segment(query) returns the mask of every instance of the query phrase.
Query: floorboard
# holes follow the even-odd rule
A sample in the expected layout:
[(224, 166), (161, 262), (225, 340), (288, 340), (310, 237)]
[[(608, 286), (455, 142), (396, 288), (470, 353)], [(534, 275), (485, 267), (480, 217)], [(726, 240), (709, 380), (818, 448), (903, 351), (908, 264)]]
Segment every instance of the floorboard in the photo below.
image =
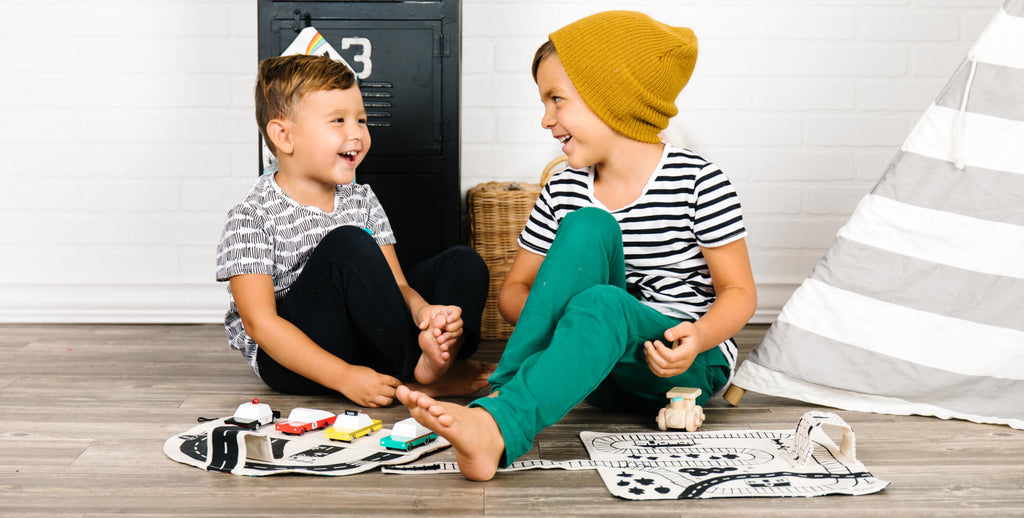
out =
[[(288, 396), (272, 392), (255, 377), (239, 354), (229, 349), (221, 325), (0, 325), (0, 515), (66, 517), (143, 516), (258, 516), (291, 512), (305, 516), (371, 515), (384, 516), (574, 516), (789, 516), (842, 512), (850, 516), (1024, 516), (1024, 433), (1007, 427), (912, 416), (896, 416), (837, 411), (855, 429), (858, 457), (876, 477), (893, 482), (886, 490), (870, 496), (797, 499), (728, 499), (674, 502), (630, 502), (610, 496), (595, 471), (538, 470), (501, 474), (488, 483), (472, 483), (456, 475), (397, 476), (373, 472), (338, 478), (309, 476), (242, 477), (201, 471), (169, 460), (161, 451), (165, 439), (194, 425), (197, 418), (229, 415), (238, 404), (257, 397), (279, 410), (301, 406), (342, 410), (351, 406), (344, 398)], [(578, 435), (581, 430), (625, 432), (654, 430), (654, 416), (611, 413), (582, 404), (556, 425), (542, 432), (525, 459), (571, 460), (588, 458)], [(792, 400), (748, 393), (737, 408), (718, 398), (706, 406), (705, 430), (790, 428), (805, 411), (819, 407)], [(750, 325), (739, 335), (742, 359), (766, 332), (766, 326)], [(408, 416), (403, 406), (373, 411), (374, 416), (389, 424)], [(478, 356), (496, 361), (503, 343), (486, 342)], [(454, 460), (451, 450), (437, 453), (431, 459)]]

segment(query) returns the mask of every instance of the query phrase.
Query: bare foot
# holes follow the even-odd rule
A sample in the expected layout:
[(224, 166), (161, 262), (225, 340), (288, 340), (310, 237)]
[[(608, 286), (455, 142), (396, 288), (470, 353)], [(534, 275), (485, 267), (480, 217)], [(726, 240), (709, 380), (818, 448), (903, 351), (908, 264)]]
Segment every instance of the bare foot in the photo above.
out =
[(504, 450), (504, 442), (498, 425), (487, 411), (480, 407), (471, 408), (445, 402), (439, 402), (423, 393), (411, 390), (405, 386), (399, 386), (396, 391), (397, 398), (408, 407), (412, 416), (420, 423), (448, 440), (456, 452), (456, 458), (460, 471), (468, 480), (485, 481), (493, 478)]
[(438, 343), (438, 333), (434, 330), (443, 328), (445, 324), (445, 314), (438, 314), (433, 317), (425, 329), (421, 330), (418, 336), (418, 342), (422, 352), (419, 360), (414, 370), (414, 376), (417, 382), (427, 385), (437, 382), (447, 371), (453, 363), (454, 356), (446, 343)]
[(448, 371), (435, 383), (428, 385), (424, 385), (417, 383), (407, 383), (411, 389), (432, 397), (463, 396), (473, 394), (488, 385), (488, 379), (495, 369), (497, 364), (473, 360), (456, 360)]

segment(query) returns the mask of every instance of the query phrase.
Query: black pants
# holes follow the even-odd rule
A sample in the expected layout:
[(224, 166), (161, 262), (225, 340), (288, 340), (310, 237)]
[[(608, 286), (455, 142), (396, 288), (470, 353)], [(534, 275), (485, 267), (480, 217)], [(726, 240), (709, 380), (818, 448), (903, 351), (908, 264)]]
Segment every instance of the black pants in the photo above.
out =
[[(277, 301), (278, 314), (295, 325), (322, 348), (351, 364), (366, 366), (404, 381), (413, 380), (413, 372), (422, 352), (417, 341), (419, 332), (383, 254), (373, 238), (361, 228), (343, 225), (327, 234), (312, 253), (303, 270), (284, 297)], [(455, 246), (425, 261), (406, 273), (407, 282), (431, 304), (459, 306), (462, 310), (463, 341), (457, 357), (466, 358), (474, 353), (479, 344), (481, 317), (488, 291), (489, 277), (487, 266), (474, 250), (465, 246)], [(284, 368), (260, 348), (257, 358), (260, 376), (268, 386), (280, 392), (295, 394), (323, 394), (337, 392)]]

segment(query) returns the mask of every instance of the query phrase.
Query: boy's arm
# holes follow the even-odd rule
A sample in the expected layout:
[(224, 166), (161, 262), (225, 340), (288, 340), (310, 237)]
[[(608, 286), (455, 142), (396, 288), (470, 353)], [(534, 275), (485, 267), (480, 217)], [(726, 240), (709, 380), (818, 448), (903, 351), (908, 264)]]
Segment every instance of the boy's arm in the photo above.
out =
[(499, 293), (498, 302), (499, 312), (505, 320), (514, 325), (518, 320), (537, 274), (544, 259), (542, 255), (520, 248), (507, 275), (502, 288)]
[(378, 373), (371, 368), (350, 364), (323, 349), (298, 328), (277, 314), (272, 277), (264, 274), (245, 274), (231, 277), (229, 281), (234, 299), (247, 334), (268, 354), (283, 367), (324, 386), (338, 391), (360, 406), (377, 407), (390, 405), (395, 395), (395, 388), (401, 383), (396, 378)]
[(386, 259), (414, 321), (421, 330), (426, 329), (438, 315), (444, 315), (444, 325), (434, 325), (433, 335), (439, 346), (450, 340), (453, 341), (461, 335), (463, 322), (461, 315), (462, 309), (457, 306), (439, 306), (430, 304), (413, 288), (408, 283), (401, 268), (394, 245), (383, 245), (381, 250)]
[(716, 299), (706, 314), (695, 322), (684, 322), (667, 330), (664, 336), (672, 348), (667, 347), (657, 340), (645, 344), (648, 363), (654, 373), (663, 377), (670, 377), (686, 371), (699, 353), (709, 350), (737, 333), (750, 319), (756, 308), (756, 288), (751, 270), (745, 239), (740, 239), (719, 247), (709, 248), (702, 247), (701, 251), (707, 262), (716, 294)]

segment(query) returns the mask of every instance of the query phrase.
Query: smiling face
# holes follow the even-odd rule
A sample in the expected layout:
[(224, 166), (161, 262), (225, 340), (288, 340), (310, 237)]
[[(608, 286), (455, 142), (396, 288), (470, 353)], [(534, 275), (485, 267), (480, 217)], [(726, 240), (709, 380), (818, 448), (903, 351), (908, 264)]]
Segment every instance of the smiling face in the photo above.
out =
[(586, 104), (576, 89), (562, 65), (557, 55), (549, 55), (540, 61), (537, 68), (536, 79), (542, 102), (545, 108), (541, 123), (544, 128), (550, 130), (553, 136), (562, 143), (562, 151), (567, 155), (569, 165), (574, 168), (602, 165), (607, 159), (607, 152), (611, 143), (623, 137), (601, 120)]
[(354, 86), (346, 89), (319, 90), (304, 94), (296, 107), (294, 115), (287, 120), (293, 149), (289, 157), (282, 161), (282, 172), (287, 165), (290, 174), (318, 183), (333, 191), (335, 185), (353, 183), (356, 169), (366, 155), (370, 147), (370, 137), (366, 122), (366, 114), (359, 88)]

